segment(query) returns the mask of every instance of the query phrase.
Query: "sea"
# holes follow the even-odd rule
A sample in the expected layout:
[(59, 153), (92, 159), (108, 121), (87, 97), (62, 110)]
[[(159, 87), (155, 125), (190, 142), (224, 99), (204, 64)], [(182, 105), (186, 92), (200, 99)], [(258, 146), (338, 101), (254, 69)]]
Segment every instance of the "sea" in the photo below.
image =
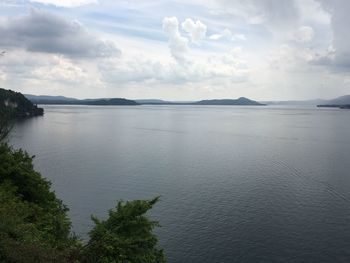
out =
[(102, 106), (64, 106), (44, 105), (45, 115), (17, 122), (9, 139), (14, 148), (24, 148), (30, 155), (35, 155), (34, 163), (35, 169), (52, 182), (52, 188), (68, 207), (73, 226), (73, 231), (85, 241), (92, 226), (91, 215), (104, 219), (108, 210), (114, 208), (119, 200), (151, 199), (160, 195), (160, 200), (148, 214), (151, 219), (159, 221), (161, 227), (155, 230), (169, 263), (294, 262), (350, 262), (350, 111), (306, 106), (194, 106), (186, 105)]

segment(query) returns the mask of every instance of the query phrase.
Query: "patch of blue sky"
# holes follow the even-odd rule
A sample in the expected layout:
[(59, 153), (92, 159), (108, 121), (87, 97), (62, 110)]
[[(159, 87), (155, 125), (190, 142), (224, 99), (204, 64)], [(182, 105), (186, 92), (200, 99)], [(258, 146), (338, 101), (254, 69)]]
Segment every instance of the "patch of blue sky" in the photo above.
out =
[(29, 5), (25, 4), (20, 4), (14, 1), (7, 1), (1, 2), (0, 0), (0, 15), (6, 17), (6, 16), (9, 17), (16, 15), (23, 14), (23, 12), (25, 12), (29, 9)]
[(89, 28), (102, 31), (103, 32), (111, 34), (116, 34), (128, 37), (140, 38), (150, 40), (156, 41), (167, 42), (167, 38), (162, 30), (153, 29), (149, 27), (140, 27), (139, 25), (131, 24), (117, 23), (113, 23), (97, 21), (92, 21), (90, 20), (85, 23), (89, 23)]
[(161, 19), (159, 19), (151, 18), (144, 14), (139, 12), (130, 12), (127, 10), (123, 10), (123, 12), (114, 13), (108, 12), (93, 12), (85, 14), (85, 17), (91, 20), (99, 21), (103, 21), (112, 24), (122, 24), (120, 23), (126, 24), (130, 26), (132, 25), (136, 27), (145, 28), (145, 29), (150, 28), (156, 30), (160, 30), (162, 26), (161, 22), (162, 23)]

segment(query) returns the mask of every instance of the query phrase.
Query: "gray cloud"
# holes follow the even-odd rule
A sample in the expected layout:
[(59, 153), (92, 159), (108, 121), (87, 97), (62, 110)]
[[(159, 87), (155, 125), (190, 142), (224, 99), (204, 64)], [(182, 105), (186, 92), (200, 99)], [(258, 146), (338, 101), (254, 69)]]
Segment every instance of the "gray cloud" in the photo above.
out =
[(331, 13), (331, 25), (333, 36), (332, 48), (334, 49), (331, 55), (327, 54), (318, 58), (314, 63), (321, 65), (326, 65), (330, 66), (334, 69), (341, 71), (348, 71), (350, 68), (350, 37), (348, 33), (349, 30), (350, 20), (349, 12), (350, 8), (350, 1), (346, 0), (318, 0), (323, 6), (326, 9)]
[(342, 67), (346, 67), (350, 68), (350, 39), (349, 32), (350, 18), (349, 14), (350, 6), (350, 1), (340, 1), (338, 0), (333, 2), (332, 22), (333, 36), (333, 45), (335, 49), (336, 54), (335, 55), (335, 60), (338, 65)]
[[(320, 39), (321, 32), (317, 32), (325, 29), (321, 24), (325, 22), (329, 23), (333, 38), (330, 40), (329, 45), (332, 45), (331, 50), (327, 50), (326, 42), (322, 43), (324, 50), (319, 50), (319, 54), (311, 61), (311, 64), (327, 66), (335, 71), (348, 71), (350, 68), (350, 37), (348, 33), (348, 29), (350, 24), (350, 18), (349, 14), (350, 8), (350, 1), (346, 0), (281, 0), (277, 1), (273, 0), (250, 0), (244, 1), (240, 4), (238, 0), (218, 0), (225, 5), (227, 11), (235, 11), (234, 6), (240, 6), (238, 14), (245, 14), (246, 20), (257, 18), (257, 21), (268, 28), (274, 35), (283, 34), (289, 31), (294, 33), (295, 40), (304, 44), (310, 42), (314, 39), (315, 35)], [(327, 19), (329, 14), (330, 20)]]
[(72, 57), (101, 57), (118, 56), (121, 52), (112, 41), (104, 41), (90, 34), (84, 26), (77, 21), (70, 21), (51, 13), (35, 9), (32, 9), (29, 14), (15, 17), (5, 18), (0, 21), (0, 47), (13, 48), (22, 48), (29, 51), (38, 52), (63, 54)]
[(299, 42), (306, 43), (311, 41), (314, 37), (314, 31), (312, 27), (308, 26), (302, 26), (295, 31), (293, 35), (294, 36), (294, 40)]
[(288, 26), (295, 23), (296, 19), (299, 15), (299, 11), (296, 5), (295, 0), (251, 0), (242, 1), (238, 0), (217, 0), (225, 9), (223, 11), (237, 16), (240, 16), (246, 19), (248, 23), (253, 24), (263, 24), (271, 26), (281, 28)]

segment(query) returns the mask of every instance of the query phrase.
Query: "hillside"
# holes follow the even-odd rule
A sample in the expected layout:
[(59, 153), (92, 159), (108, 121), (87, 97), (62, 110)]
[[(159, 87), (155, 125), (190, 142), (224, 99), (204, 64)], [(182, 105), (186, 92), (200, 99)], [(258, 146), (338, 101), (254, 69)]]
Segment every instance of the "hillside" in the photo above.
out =
[(256, 101), (248, 99), (244, 97), (241, 97), (237, 99), (222, 99), (204, 100), (193, 103), (195, 105), (232, 105), (251, 106), (264, 106), (265, 104), (260, 103)]
[(9, 113), (15, 117), (26, 117), (43, 115), (43, 109), (39, 108), (26, 98), (23, 94), (9, 90), (1, 89), (0, 87), (0, 111), (3, 112)]
[(344, 95), (346, 96), (342, 96), (328, 101), (327, 104), (342, 105), (346, 105), (350, 104), (350, 95)]
[[(61, 101), (59, 102), (68, 101), (77, 101), (77, 99), (63, 96), (58, 96), (42, 95), (38, 95), (24, 94), (25, 97), (29, 100), (36, 104), (50, 104), (50, 102)], [(47, 103), (41, 103), (43, 102), (49, 102)]]
[(81, 100), (73, 98), (64, 97), (64, 96), (35, 95), (25, 94), (26, 98), (36, 104), (45, 104), (66, 105), (122, 105), (120, 106), (127, 105), (138, 105), (140, 104), (135, 101), (122, 98), (112, 98), (90, 99), (85, 99)]
[(327, 101), (326, 102), (316, 106), (321, 107), (336, 107), (349, 106), (350, 104), (350, 95), (345, 95), (340, 97)]
[(149, 105), (166, 104), (171, 104), (174, 102), (168, 101), (157, 99), (136, 99), (135, 101), (140, 104), (148, 105), (149, 103)]
[(316, 99), (312, 100), (295, 100), (277, 101), (262, 101), (260, 102), (269, 105), (277, 105), (300, 106), (315, 106), (321, 104), (323, 104), (327, 102), (327, 100), (319, 99)]

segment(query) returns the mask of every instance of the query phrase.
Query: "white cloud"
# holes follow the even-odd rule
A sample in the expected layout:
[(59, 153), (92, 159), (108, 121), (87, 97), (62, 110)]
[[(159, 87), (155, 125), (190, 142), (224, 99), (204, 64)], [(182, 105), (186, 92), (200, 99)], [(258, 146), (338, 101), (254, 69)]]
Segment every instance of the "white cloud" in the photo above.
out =
[(192, 42), (198, 44), (200, 40), (204, 39), (206, 35), (207, 27), (207, 26), (202, 23), (202, 22), (198, 20), (195, 23), (192, 19), (188, 18), (181, 24), (183, 30), (189, 34)]
[(96, 0), (30, 0), (30, 2), (43, 3), (41, 4), (49, 5), (53, 5), (61, 7), (65, 7), (70, 8), (85, 5), (98, 3), (98, 1)]
[(33, 78), (43, 79), (44, 80), (55, 81), (75, 83), (82, 83), (87, 81), (88, 77), (88, 73), (78, 66), (73, 63), (69, 60), (61, 56), (54, 55), (51, 60), (49, 65), (47, 65), (36, 68), (30, 72)]
[(175, 17), (165, 17), (163, 20), (163, 28), (164, 32), (168, 35), (169, 39), (169, 46), (172, 56), (179, 62), (185, 62), (186, 60), (186, 54), (188, 51), (188, 39), (182, 36), (181, 35), (179, 31), (179, 23), (177, 18)]
[(222, 32), (218, 34), (214, 34), (209, 37), (212, 40), (216, 40), (225, 39), (230, 41), (241, 40), (246, 40), (246, 37), (242, 34), (233, 34), (230, 30), (226, 28)]
[(314, 37), (314, 31), (312, 27), (308, 26), (302, 26), (295, 32), (294, 32), (293, 36), (294, 40), (298, 41), (299, 42), (306, 43), (312, 41)]
[(26, 93), (49, 94), (70, 94), (73, 96), (82, 97), (104, 85), (100, 80), (100, 76), (94, 64), (97, 61), (85, 60), (73, 60), (66, 57), (53, 54), (28, 52), (28, 51), (18, 49), (7, 52), (0, 60), (0, 70), (6, 77), (2, 82), (2, 88), (17, 90)]
[(209, 39), (214, 40), (218, 40), (222, 38), (222, 35), (220, 34), (213, 34), (209, 36)]
[(227, 28), (222, 31), (222, 32), (218, 34), (214, 34), (209, 37), (210, 39), (214, 40), (218, 40), (224, 38), (230, 40), (232, 39), (232, 32), (228, 29)]
[(113, 85), (117, 84), (122, 85), (129, 85), (130, 83), (148, 84), (160, 84), (173, 85), (194, 83), (219, 82), (217, 81), (229, 80), (232, 82), (240, 82), (245, 81), (249, 73), (249, 69), (245, 61), (239, 57), (243, 50), (239, 47), (235, 47), (230, 52), (219, 55), (214, 55), (204, 56), (199, 59), (186, 63), (176, 63), (172, 61), (162, 61), (149, 58), (145, 55), (130, 58), (114, 59), (106, 59), (101, 61), (98, 66), (105, 82)]
[(1, 82), (5, 81), (7, 77), (5, 73), (1, 71), (0, 72), (0, 82)]
[(310, 67), (310, 63), (315, 59), (316, 54), (313, 50), (306, 48), (298, 48), (285, 44), (283, 44), (270, 52), (268, 62), (269, 60), (269, 65), (271, 69), (284, 71), (289, 72), (287, 71), (293, 72), (297, 71), (302, 72), (308, 72)]

